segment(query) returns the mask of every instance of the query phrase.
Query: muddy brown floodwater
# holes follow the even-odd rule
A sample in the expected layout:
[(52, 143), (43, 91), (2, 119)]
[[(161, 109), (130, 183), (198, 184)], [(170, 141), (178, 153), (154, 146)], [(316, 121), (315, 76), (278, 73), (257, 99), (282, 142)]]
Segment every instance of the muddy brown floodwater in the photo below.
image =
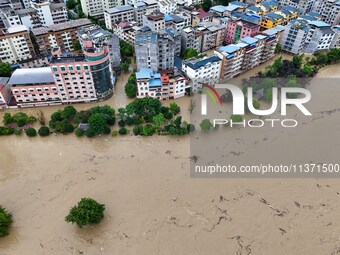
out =
[[(9, 236), (0, 239), (0, 255), (37, 254), (108, 254), (217, 254), (336, 254), (340, 252), (340, 179), (191, 179), (189, 169), (189, 137), (156, 137), (146, 138), (130, 136), (120, 137), (98, 137), (94, 139), (58, 135), (45, 138), (1, 137), (0, 172), (0, 204), (13, 213), (14, 223)], [(291, 135), (296, 144), (305, 142), (308, 134), (308, 145), (315, 141), (323, 155), (338, 156), (340, 147), (340, 113), (334, 110), (331, 114), (325, 113), (322, 118), (312, 121), (287, 136), (275, 131), (262, 133), (270, 141), (251, 148), (240, 144), (238, 149), (244, 151), (243, 157), (256, 153), (265, 153), (286, 143)], [(106, 204), (105, 217), (100, 224), (82, 229), (65, 222), (64, 218), (70, 208), (82, 197), (91, 197)], [(310, 88), (316, 99), (312, 106), (313, 111), (322, 112), (340, 108), (339, 98), (340, 85), (312, 84)], [(108, 102), (116, 107), (127, 103), (121, 87), (124, 82), (123, 77), (116, 96)], [(320, 77), (340, 77), (340, 64), (322, 69)], [(188, 98), (178, 100), (186, 119), (188, 118)], [(230, 135), (225, 149), (231, 151), (235, 138)], [(57, 108), (41, 108), (47, 115)], [(77, 109), (85, 109), (91, 105), (77, 105)], [(254, 143), (260, 137), (249, 137)], [(247, 129), (240, 131), (246, 136)], [(329, 119), (327, 125), (321, 122)], [(25, 109), (34, 113), (35, 109)]]

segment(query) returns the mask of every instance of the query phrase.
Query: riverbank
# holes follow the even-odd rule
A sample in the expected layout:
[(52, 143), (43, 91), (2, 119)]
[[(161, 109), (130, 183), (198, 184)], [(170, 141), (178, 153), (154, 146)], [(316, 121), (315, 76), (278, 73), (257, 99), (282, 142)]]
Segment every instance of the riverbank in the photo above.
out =
[[(339, 201), (339, 179), (269, 179), (191, 179), (189, 170), (190, 160), (190, 136), (180, 138), (156, 136), (146, 138), (133, 136), (116, 137), (104, 136), (92, 139), (58, 135), (59, 136), (29, 138), (1, 137), (2, 152), (0, 156), (0, 203), (13, 213), (14, 222), (10, 236), (0, 239), (0, 255), (29, 254), (200, 254), (271, 254), (335, 254), (339, 251), (340, 224), (338, 218), (340, 208)], [(311, 83), (310, 88), (313, 98), (309, 106), (315, 116), (297, 129), (286, 131), (271, 129), (259, 130), (256, 135), (247, 133), (247, 129), (228, 131), (223, 152), (231, 160), (240, 161), (251, 157), (264, 158), (276, 154), (288, 159), (299, 155), (303, 161), (319, 159), (326, 163), (331, 159), (338, 160), (340, 120), (338, 97), (340, 93), (340, 86), (325, 83), (321, 84)], [(98, 225), (80, 230), (64, 221), (67, 212), (80, 198), (86, 195), (106, 204), (104, 221)], [(340, 64), (323, 68), (317, 78), (340, 77)], [(188, 119), (188, 97), (175, 100), (181, 106), (184, 119)], [(117, 105), (124, 104), (124, 99), (117, 98)], [(76, 105), (89, 109), (92, 105)]]

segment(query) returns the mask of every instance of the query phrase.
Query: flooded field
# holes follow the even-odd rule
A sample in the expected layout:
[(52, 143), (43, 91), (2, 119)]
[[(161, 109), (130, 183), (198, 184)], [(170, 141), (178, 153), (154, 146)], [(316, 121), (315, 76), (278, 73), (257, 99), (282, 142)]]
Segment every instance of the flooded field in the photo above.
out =
[[(340, 252), (340, 203), (340, 179), (190, 179), (189, 137), (158, 137), (144, 138), (131, 136), (121, 137), (104, 136), (92, 139), (58, 135), (45, 138), (1, 137), (2, 150), (0, 156), (0, 203), (13, 213), (14, 223), (9, 236), (0, 240), (0, 255), (35, 254), (144, 254), (217, 254), (336, 254)], [(307, 154), (311, 146), (317, 144), (321, 157), (338, 158), (340, 147), (340, 105), (339, 100), (340, 86), (312, 83), (310, 87), (313, 98), (311, 109), (319, 117), (309, 121), (299, 129), (285, 133), (266, 130), (254, 137), (247, 135), (247, 129), (231, 131), (224, 150), (228, 154), (236, 149), (242, 153), (241, 158), (236, 155), (230, 155), (239, 161), (253, 155), (266, 155), (272, 150), (279, 150), (281, 145), (294, 140), (295, 150), (281, 152), (291, 154), (297, 151), (311, 160), (317, 155)], [(105, 218), (99, 225), (80, 229), (63, 221), (69, 210), (82, 197), (91, 197), (106, 204)], [(123, 88), (127, 76), (118, 81), (116, 95), (108, 101), (99, 103), (113, 105), (116, 109), (127, 103)], [(323, 69), (318, 77), (340, 77), (340, 64)], [(189, 118), (188, 110), (189, 98), (179, 99), (185, 119)], [(41, 108), (47, 116), (59, 107)], [(249, 139), (248, 143), (236, 143), (237, 136)], [(75, 106), (79, 109), (90, 108), (90, 104)], [(34, 114), (37, 109), (24, 109)]]

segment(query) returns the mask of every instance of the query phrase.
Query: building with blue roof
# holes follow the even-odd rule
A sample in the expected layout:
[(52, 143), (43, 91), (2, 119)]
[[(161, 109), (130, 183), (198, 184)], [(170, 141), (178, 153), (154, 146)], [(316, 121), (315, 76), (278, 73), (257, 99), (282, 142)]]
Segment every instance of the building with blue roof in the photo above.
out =
[(219, 82), (220, 70), (222, 61), (221, 58), (216, 55), (211, 55), (213, 56), (208, 56), (201, 59), (193, 58), (182, 61), (182, 72), (191, 80), (192, 84), (192, 88), (194, 92), (202, 88), (202, 84), (208, 84), (213, 86)]
[(140, 68), (140, 70), (134, 75), (136, 75), (137, 87), (137, 96), (138, 98), (142, 98), (146, 96), (150, 96), (152, 97), (161, 99), (161, 90), (162, 84), (161, 77), (159, 73), (155, 73), (151, 68)]
[(236, 1), (229, 2), (229, 5), (235, 5), (245, 9), (246, 8), (248, 7), (248, 4), (241, 2), (237, 1)]

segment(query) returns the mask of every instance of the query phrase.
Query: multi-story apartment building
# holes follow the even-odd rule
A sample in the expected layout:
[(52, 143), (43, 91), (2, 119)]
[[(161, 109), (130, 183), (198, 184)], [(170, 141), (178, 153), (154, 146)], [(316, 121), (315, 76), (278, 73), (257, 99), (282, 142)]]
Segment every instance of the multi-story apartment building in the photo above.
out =
[(91, 41), (85, 41), (83, 54), (75, 55), (61, 53), (60, 49), (54, 49), (53, 54), (48, 67), (33, 68), (25, 69), (16, 69), (8, 82), (13, 96), (16, 102), (19, 107), (27, 107), (43, 105), (63, 104), (81, 102), (89, 102), (104, 99), (113, 94), (113, 82), (112, 71), (109, 58), (109, 48), (105, 43), (102, 47), (98, 47)]
[(330, 49), (333, 42), (335, 36), (335, 32), (334, 31), (329, 24), (326, 23), (321, 21), (313, 21), (309, 23), (308, 24), (309, 28), (308, 38), (307, 36), (303, 50), (303, 51), (307, 53), (313, 53), (317, 51), (324, 50), (328, 50)]
[(175, 55), (177, 55), (179, 56), (181, 52), (181, 33), (177, 31), (172, 28), (167, 28), (169, 29), (165, 29), (165, 32), (173, 39), (174, 43), (175, 50), (174, 51)]
[(157, 32), (145, 32), (137, 34), (135, 41), (135, 45), (136, 63), (138, 69), (143, 68), (151, 68), (156, 72), (159, 70), (173, 69), (174, 65), (175, 45), (174, 39), (164, 30)]
[(54, 81), (53, 75), (50, 67), (43, 67), (39, 68), (21, 69), (16, 69), (13, 73), (8, 83), (10, 87), (12, 94), (15, 100), (18, 107), (28, 107), (44, 105), (52, 105), (56, 104), (61, 103), (60, 93)]
[(268, 14), (268, 13), (277, 11), (279, 8), (279, 3), (276, 1), (265, 1), (261, 2), (262, 3), (256, 5), (256, 7), (260, 8), (260, 10), (261, 8), (264, 14)]
[(261, 27), (265, 29), (269, 29), (275, 27), (279, 25), (283, 25), (285, 22), (285, 17), (282, 15), (277, 13), (271, 12), (272, 13), (267, 13), (263, 18), (261, 23)]
[(162, 85), (162, 99), (165, 100), (172, 99), (176, 99), (184, 96), (187, 88), (191, 87), (191, 85), (187, 78), (183, 77), (185, 76), (180, 75), (178, 71), (170, 70), (162, 70), (161, 72), (160, 70)]
[(191, 19), (193, 28), (194, 27), (198, 25), (199, 23), (206, 22), (211, 22), (212, 20), (212, 15), (210, 13), (202, 11), (203, 12), (199, 12), (195, 11), (191, 13)]
[(10, 99), (10, 89), (8, 85), (7, 87), (8, 80), (9, 82), (9, 77), (0, 77), (0, 109), (5, 109)]
[(139, 72), (136, 72), (137, 90), (137, 98), (150, 97), (157, 98), (161, 100), (162, 98), (162, 86), (161, 75), (158, 73), (154, 72), (154, 70), (150, 68), (140, 68)]
[(221, 82), (229, 80), (235, 77), (241, 73), (254, 67), (259, 64), (267, 61), (274, 56), (276, 46), (278, 42), (282, 30), (275, 29), (271, 29), (253, 37), (246, 37), (241, 40), (243, 41), (236, 44), (232, 44), (218, 48), (215, 52), (222, 60), (222, 65), (220, 75), (220, 80)]
[(212, 7), (211, 7), (209, 11), (212, 16), (215, 17), (231, 17), (233, 12), (234, 12), (240, 9), (240, 7), (236, 5), (222, 6), (224, 5), (217, 5)]
[(125, 3), (121, 0), (81, 0), (81, 4), (82, 8), (83, 11), (86, 16), (90, 16), (98, 18), (102, 18), (104, 15), (104, 11), (108, 9), (123, 5)]
[(176, 30), (176, 31), (181, 32), (182, 29), (186, 27), (191, 26), (191, 17), (189, 16), (183, 16), (179, 14), (173, 14), (169, 15), (165, 15), (165, 22), (170, 21), (171, 23), (171, 27)]
[(308, 22), (316, 21), (320, 21), (321, 19), (321, 15), (317, 13), (313, 12), (309, 12), (303, 15), (299, 15), (297, 19), (300, 20), (304, 20)]
[(128, 22), (132, 22), (135, 21), (135, 11), (133, 7), (128, 5), (123, 5), (125, 6), (118, 6), (113, 8), (107, 9), (104, 12), (105, 23), (107, 28), (112, 29), (114, 24), (117, 24), (122, 21)]
[(34, 57), (36, 55), (33, 46), (28, 30), (25, 26), (21, 25), (11, 26), (5, 31), (0, 29), (0, 61), (5, 62), (12, 64), (16, 63), (16, 62)]
[(200, 52), (204, 52), (216, 47), (222, 45), (225, 38), (225, 26), (211, 22), (206, 22), (198, 24), (197, 29), (198, 31), (202, 32), (202, 40)]
[(208, 56), (202, 59), (198, 59), (194, 58), (182, 61), (182, 71), (191, 81), (193, 93), (202, 88), (202, 84), (208, 84), (213, 86), (219, 82), (220, 71), (221, 67), (222, 61), (217, 55), (211, 55), (213, 56)]
[(133, 5), (134, 9), (135, 16), (134, 16), (136, 24), (139, 26), (143, 25), (143, 16), (146, 15), (147, 15), (153, 12), (159, 11), (159, 7), (157, 3), (155, 2), (151, 2), (148, 4), (145, 2), (138, 2)]
[(10, 27), (10, 26), (21, 25), (21, 21), (19, 17), (14, 10), (10, 4), (6, 5), (0, 6), (0, 29), (6, 29)]
[(329, 24), (334, 26), (339, 24), (340, 22), (340, 1), (336, 0), (321, 0), (323, 1), (318, 1), (315, 8), (313, 10), (318, 13), (320, 13), (322, 17), (321, 20)]
[(49, 26), (55, 24), (63, 23), (68, 20), (66, 4), (62, 3), (52, 3), (48, 1), (31, 1), (31, 8), (24, 9), (16, 11), (17, 14), (20, 18), (22, 24), (31, 29), (41, 27)]
[(247, 20), (246, 20), (241, 17), (236, 17), (238, 18), (233, 18), (229, 20), (227, 24), (226, 31), (225, 42), (228, 44), (234, 43), (239, 41), (241, 38), (249, 36), (254, 36), (259, 33), (260, 29), (260, 26), (255, 19), (252, 23), (249, 19)]
[(184, 77), (178, 74), (175, 74), (173, 70), (164, 70), (159, 73), (154, 72), (151, 68), (141, 68), (139, 72), (136, 73), (137, 87), (137, 98), (141, 98), (148, 97), (157, 98), (163, 100), (173, 99), (181, 97), (185, 95), (185, 90), (189, 85), (188, 80)]
[(54, 48), (60, 48), (62, 52), (74, 52), (74, 43), (78, 40), (77, 34), (77, 30), (84, 27), (88, 27), (92, 25), (91, 21), (87, 19), (77, 19), (79, 20), (74, 20), (66, 22), (60, 24), (56, 24), (46, 27), (37, 28), (32, 30), (34, 36), (37, 43), (40, 54), (47, 55), (51, 53)]
[(282, 49), (293, 54), (297, 54), (301, 52), (312, 53), (316, 51), (330, 49), (336, 36), (335, 31), (331, 27), (331, 25), (321, 21), (316, 21), (308, 22), (304, 20), (294, 20), (287, 25), (281, 40)]
[(260, 63), (263, 63), (269, 60), (274, 57), (275, 53), (276, 46), (282, 37), (285, 27), (277, 27), (263, 31), (260, 35), (255, 36), (255, 38), (261, 40), (265, 40), (264, 46), (260, 56)]
[(313, 5), (315, 1), (316, 0), (281, 0), (277, 1), (279, 2), (281, 6), (288, 6), (293, 7), (299, 9), (299, 10), (301, 14), (305, 14), (308, 12), (312, 11)]
[(190, 48), (194, 49), (199, 52), (201, 52), (202, 46), (202, 42), (203, 32), (197, 30), (191, 27), (186, 27), (188, 28), (184, 28), (181, 32), (181, 51), (183, 51), (188, 48)]
[(166, 14), (170, 14), (175, 12), (177, 7), (177, 1), (175, 0), (161, 0), (159, 1), (158, 2), (159, 6), (159, 10), (163, 13)]
[(80, 29), (77, 33), (79, 41), (83, 49), (85, 46), (87, 41), (92, 41), (96, 47), (102, 47), (105, 45), (107, 45), (109, 49), (109, 54), (111, 63), (113, 68), (117, 68), (119, 67), (121, 63), (120, 46), (119, 39), (117, 35), (114, 35), (110, 32), (101, 28), (98, 26), (93, 26), (89, 27), (85, 27)]
[(143, 16), (143, 25), (146, 26), (150, 27), (152, 31), (157, 31), (166, 29), (165, 28), (165, 21), (164, 14), (159, 11), (157, 11)]
[(332, 43), (331, 48), (340, 48), (340, 27), (336, 27), (333, 29), (335, 33), (334, 38)]
[(85, 41), (83, 51), (85, 55), (64, 55), (60, 52), (54, 52), (54, 55), (51, 60), (50, 65), (55, 82), (59, 90), (61, 97), (63, 103), (78, 102), (84, 102), (98, 100), (106, 98), (113, 94), (113, 82), (112, 71), (109, 58), (109, 49), (106, 45), (97, 48), (92, 41)]
[(114, 26), (113, 30), (116, 35), (121, 39), (133, 45), (134, 45), (135, 41), (136, 35), (142, 32), (147, 32), (152, 30), (147, 26), (142, 26), (144, 27), (138, 26), (136, 26), (136, 22), (121, 22)]

